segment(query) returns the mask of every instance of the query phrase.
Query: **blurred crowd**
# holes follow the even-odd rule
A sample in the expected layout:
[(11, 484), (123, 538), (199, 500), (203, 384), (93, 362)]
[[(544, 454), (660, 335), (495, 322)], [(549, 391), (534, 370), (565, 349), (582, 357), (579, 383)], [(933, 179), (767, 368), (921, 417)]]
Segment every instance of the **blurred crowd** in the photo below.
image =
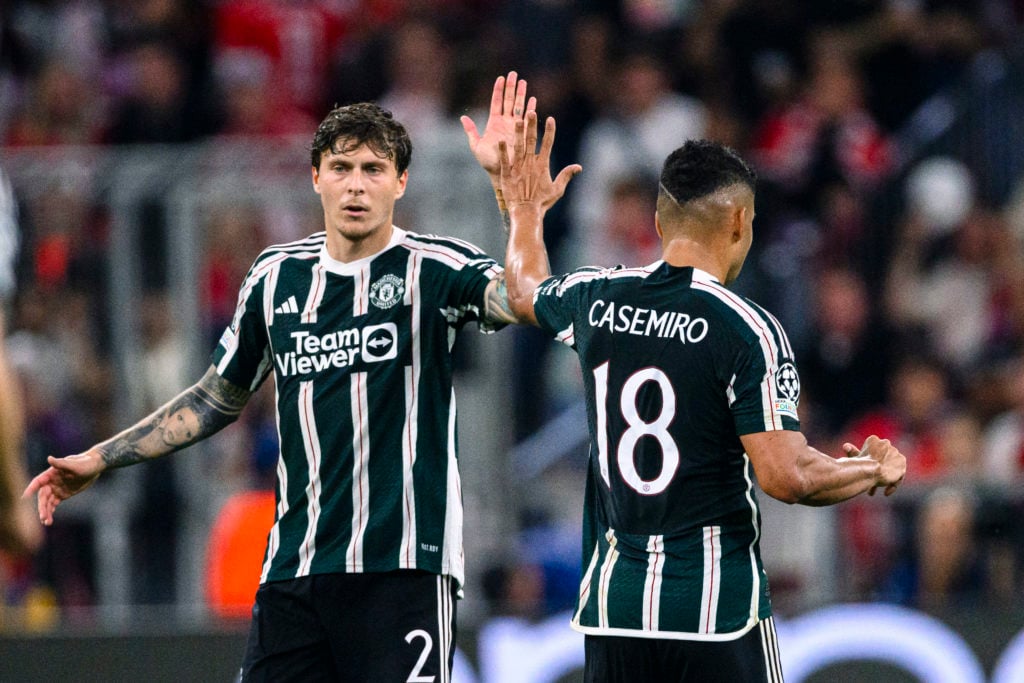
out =
[[(844, 505), (838, 513), (837, 558), (844, 568), (836, 599), (888, 600), (926, 608), (975, 603), (1022, 601), (1024, 587), (1024, 414), (1024, 54), (1021, 49), (1024, 4), (1018, 0), (588, 0), (7, 0), (0, 11), (0, 160), (24, 147), (208, 144), (306, 144), (321, 117), (334, 104), (376, 99), (409, 127), (417, 153), (441, 139), (461, 153), (457, 116), (487, 102), (494, 76), (516, 68), (558, 126), (554, 165), (580, 162), (585, 170), (549, 217), (547, 235), (556, 270), (587, 264), (650, 263), (660, 252), (651, 221), (661, 161), (687, 137), (724, 140), (750, 159), (760, 174), (754, 248), (736, 287), (780, 317), (796, 350), (802, 385), (801, 420), (810, 442), (831, 453), (872, 433), (893, 440), (909, 459), (907, 483), (894, 499), (869, 498)], [(40, 471), (47, 455), (75, 453), (116, 431), (106, 268), (111, 255), (109, 206), (79, 169), (68, 163), (44, 191), (18, 188), (23, 246), (17, 296), (9, 305), (9, 350), (24, 382), (30, 472)], [(238, 284), (263, 244), (321, 229), (315, 210), (282, 221), (232, 206), (208, 216), (202, 230), (201, 323), (211, 348), (232, 312)], [(144, 316), (137, 322), (143, 362), (132, 374), (150, 410), (194, 380), (176, 333), (164, 260), (147, 255)], [(89, 605), (96, 599), (88, 528), (56, 524), (35, 560), (7, 566), (9, 603), (43, 583), (60, 605)], [(516, 329), (512, 399), (515, 440), (527, 438), (579, 394), (557, 368), (551, 342), (534, 330)], [(244, 487), (268, 487), (274, 478), (276, 438), (271, 393), (263, 392), (219, 441), (228, 476)], [(525, 558), (487, 573), (486, 589), (498, 611), (534, 617), (563, 606), (575, 579)], [(174, 483), (157, 466), (145, 467), (146, 501), (132, 522), (153, 545), (131, 549), (145, 566), (167, 566), (163, 552), (173, 534)], [(453, 197), (432, 204), (434, 224), (455, 223), (458, 185)], [(138, 601), (173, 601), (165, 580), (143, 583)], [(145, 226), (168, 230), (158, 202), (142, 208)], [(524, 520), (524, 549), (543, 545), (529, 519)]]

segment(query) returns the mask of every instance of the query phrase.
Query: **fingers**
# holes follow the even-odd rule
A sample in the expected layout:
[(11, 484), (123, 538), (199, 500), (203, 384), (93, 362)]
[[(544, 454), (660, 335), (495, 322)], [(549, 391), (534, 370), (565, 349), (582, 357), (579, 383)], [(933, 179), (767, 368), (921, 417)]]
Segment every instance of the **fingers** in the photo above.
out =
[(857, 457), (861, 455), (861, 450), (852, 444), (847, 442), (843, 444), (842, 448), (847, 458), (848, 457)]
[(541, 147), (539, 155), (542, 163), (549, 164), (555, 135), (556, 126), (554, 117), (548, 116), (545, 122), (545, 129), (543, 138), (541, 143)]
[(536, 112), (537, 98), (531, 96), (527, 103), (526, 111), (528, 112), (532, 111)]
[(503, 105), (505, 97), (505, 86), (506, 80), (504, 76), (500, 76), (496, 79), (492, 93), (492, 97), (490, 105), (490, 116), (501, 116), (503, 112)]
[(514, 106), (511, 113), (517, 117), (522, 116), (525, 110), (527, 82), (524, 80), (519, 80), (516, 86)]
[[(514, 71), (510, 71), (508, 75), (504, 80), (504, 90), (502, 100), (503, 104), (497, 113), (500, 115), (512, 115), (515, 109), (518, 83), (518, 74)], [(522, 93), (525, 98), (525, 81), (522, 84)], [(522, 102), (520, 102), (520, 109), (522, 106)]]
[[(538, 124), (536, 112), (529, 112), (526, 116), (526, 123), (525, 146), (527, 152), (531, 154), (535, 153), (537, 148), (538, 132)], [(549, 124), (553, 127), (553, 119), (549, 118)], [(518, 130), (518, 122), (517, 124), (517, 132)]]
[(514, 145), (513, 149), (514, 155), (514, 160), (520, 160), (525, 156), (526, 150), (526, 144), (525, 140), (526, 136), (525, 131), (525, 124), (523, 119), (517, 119), (515, 125)]

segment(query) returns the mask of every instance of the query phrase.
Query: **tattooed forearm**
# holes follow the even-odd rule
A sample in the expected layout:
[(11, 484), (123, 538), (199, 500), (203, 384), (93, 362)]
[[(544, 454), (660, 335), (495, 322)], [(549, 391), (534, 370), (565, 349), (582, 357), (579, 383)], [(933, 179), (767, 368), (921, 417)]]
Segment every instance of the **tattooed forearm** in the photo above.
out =
[(506, 208), (500, 210), (503, 225), (506, 235), (510, 234), (511, 224), (510, 212)]
[(517, 318), (513, 313), (509, 304), (505, 273), (501, 273), (498, 278), (490, 283), (486, 291), (485, 310), (485, 316), (490, 322), (511, 324), (517, 322)]
[(237, 419), (252, 393), (223, 379), (211, 368), (200, 381), (173, 399), (144, 420), (99, 446), (104, 461), (108, 467), (122, 467), (165, 455), (184, 448), (210, 436)]

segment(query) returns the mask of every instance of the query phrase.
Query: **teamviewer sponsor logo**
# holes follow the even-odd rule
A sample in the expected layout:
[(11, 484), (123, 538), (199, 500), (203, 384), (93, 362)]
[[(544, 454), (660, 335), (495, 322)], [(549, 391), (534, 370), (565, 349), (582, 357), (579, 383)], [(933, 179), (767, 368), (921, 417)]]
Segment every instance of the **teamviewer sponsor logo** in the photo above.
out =
[(368, 362), (381, 361), (395, 358), (397, 354), (397, 326), (393, 323), (389, 322), (378, 325), (368, 326), (362, 329), (362, 349), (363, 359)]
[(294, 332), (290, 335), (294, 345), (289, 351), (275, 354), (275, 361), (279, 374), (284, 377), (317, 373), (334, 368), (342, 368), (353, 365), (360, 359), (367, 363), (378, 362), (396, 358), (398, 341), (397, 325), (390, 323), (336, 331), (318, 335), (303, 331)]

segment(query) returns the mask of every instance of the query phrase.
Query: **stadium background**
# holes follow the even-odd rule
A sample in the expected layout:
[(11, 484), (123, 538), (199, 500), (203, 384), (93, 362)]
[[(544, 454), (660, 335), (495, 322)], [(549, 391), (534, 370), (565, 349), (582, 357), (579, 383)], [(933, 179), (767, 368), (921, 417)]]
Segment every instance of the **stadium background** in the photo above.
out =
[[(482, 124), (492, 78), (514, 67), (560, 125), (556, 165), (579, 161), (585, 168), (547, 225), (555, 267), (654, 260), (652, 180), (664, 155), (689, 135), (725, 139), (753, 161), (761, 177), (754, 249), (737, 287), (781, 317), (796, 348), (803, 386), (802, 419), (810, 440), (830, 452), (873, 431), (892, 438), (908, 456), (910, 475), (899, 496), (824, 509), (788, 508), (765, 499), (765, 555), (780, 627), (784, 659), (806, 650), (796, 627), (818, 614), (853, 626), (847, 641), (867, 643), (845, 663), (824, 664), (806, 680), (942, 680), (913, 672), (911, 641), (886, 650), (873, 607), (924, 619), (903, 627), (930, 639), (944, 623), (951, 653), (965, 643), (980, 680), (1015, 680), (1013, 637), (1024, 627), (1024, 255), (1024, 53), (1021, 40), (1024, 5), (1017, 0), (854, 0), (808, 3), (791, 0), (417, 0), (138, 0), (8, 0), (0, 10), (0, 163), (14, 187), (23, 242), (7, 345), (24, 387), (30, 472), (42, 470), (46, 454), (76, 453), (148, 412), (198, 377), (234, 303), (237, 284), (260, 247), (321, 229), (319, 206), (309, 186), (307, 145), (317, 122), (331, 104), (376, 98), (410, 127), (415, 149), (408, 193), (397, 205), (399, 226), (459, 236), (501, 255), (504, 240), (487, 181), (468, 153), (457, 115), (467, 111)], [(3, 561), (0, 681), (47, 680), (69, 671), (76, 680), (227, 680), (240, 658), (246, 621), (221, 614), (209, 600), (210, 532), (235, 494), (271, 487), (276, 447), (272, 403), (264, 390), (230, 429), (184, 454), (115, 473), (62, 507), (42, 549), (32, 561)], [(564, 615), (575, 587), (586, 431), (573, 357), (531, 330), (513, 329), (488, 338), (465, 332), (459, 341), (459, 402), (469, 581), (459, 618), (469, 681), (574, 680), (575, 640)], [(566, 670), (545, 675), (530, 668), (548, 655)], [(870, 663), (865, 651), (897, 658), (900, 664)], [(861, 613), (820, 612), (853, 603)]]

